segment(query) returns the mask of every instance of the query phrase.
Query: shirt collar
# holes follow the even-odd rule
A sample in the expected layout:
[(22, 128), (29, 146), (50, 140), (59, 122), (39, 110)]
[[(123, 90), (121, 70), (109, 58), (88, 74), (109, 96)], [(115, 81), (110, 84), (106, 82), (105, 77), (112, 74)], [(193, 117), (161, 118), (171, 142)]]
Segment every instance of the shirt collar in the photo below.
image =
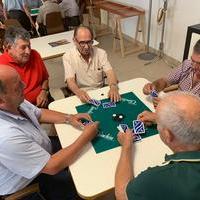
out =
[(200, 162), (200, 151), (190, 151), (186, 152), (181, 152), (170, 155), (165, 155), (165, 163), (176, 162)]
[[(18, 120), (18, 119), (21, 120), (28, 120), (26, 118), (20, 115), (17, 115), (9, 112), (5, 110), (0, 110), (0, 114), (1, 112), (2, 114), (15, 119)], [(19, 108), (22, 112), (26, 113), (22, 106), (20, 104)]]

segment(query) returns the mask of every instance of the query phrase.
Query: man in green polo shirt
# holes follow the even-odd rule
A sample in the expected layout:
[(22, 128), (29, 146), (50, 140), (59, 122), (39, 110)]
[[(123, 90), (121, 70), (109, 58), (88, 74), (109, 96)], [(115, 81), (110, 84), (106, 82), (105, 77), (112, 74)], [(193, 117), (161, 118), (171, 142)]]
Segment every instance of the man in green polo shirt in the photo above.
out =
[(165, 157), (165, 163), (161, 166), (150, 168), (140, 174), (136, 177), (134, 177), (133, 164), (134, 151), (133, 146), (133, 137), (131, 132), (121, 133), (118, 134), (118, 140), (122, 146), (120, 159), (116, 170), (115, 181), (115, 192), (117, 200), (176, 200), (200, 200), (200, 98), (191, 94), (180, 92), (174, 92), (164, 97), (160, 102), (156, 110), (157, 118), (156, 120), (161, 139), (175, 154)]

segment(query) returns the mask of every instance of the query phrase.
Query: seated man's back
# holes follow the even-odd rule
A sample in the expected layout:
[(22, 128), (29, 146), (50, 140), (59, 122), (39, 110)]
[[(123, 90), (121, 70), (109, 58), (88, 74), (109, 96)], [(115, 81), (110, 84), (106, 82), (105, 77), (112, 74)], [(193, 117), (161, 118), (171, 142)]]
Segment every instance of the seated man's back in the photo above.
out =
[[(186, 200), (195, 200), (199, 199), (200, 192), (198, 191), (200, 186), (200, 152), (185, 152), (183, 153), (177, 153), (173, 155), (166, 156), (165, 161), (166, 159), (166, 165), (152, 168), (150, 168), (139, 175), (133, 180), (129, 182), (126, 191), (127, 191), (127, 195), (130, 200), (134, 197), (138, 200), (141, 194), (141, 199), (166, 200), (179, 200), (177, 199)], [(135, 197), (138, 195), (138, 198)]]

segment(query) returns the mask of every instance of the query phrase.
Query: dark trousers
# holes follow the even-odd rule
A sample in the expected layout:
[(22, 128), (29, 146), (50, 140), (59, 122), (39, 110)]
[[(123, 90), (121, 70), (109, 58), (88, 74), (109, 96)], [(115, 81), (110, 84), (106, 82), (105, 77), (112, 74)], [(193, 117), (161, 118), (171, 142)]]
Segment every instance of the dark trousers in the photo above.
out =
[[(42, 195), (48, 200), (76, 200), (80, 199), (77, 194), (71, 175), (68, 169), (68, 168), (65, 169), (55, 175), (41, 174), (37, 177), (37, 179), (39, 182), (40, 190)], [(53, 153), (55, 153), (61, 149), (61, 146), (58, 137), (52, 136), (50, 139), (52, 143), (52, 149)]]
[[(41, 195), (47, 200), (79, 200), (81, 199), (78, 195), (75, 188), (71, 175), (68, 169), (68, 167), (55, 175), (41, 174), (30, 184), (37, 182), (39, 183), (40, 191)], [(58, 137), (54, 136), (50, 137), (50, 138), (52, 145), (52, 149), (53, 153), (55, 153), (61, 149), (61, 146)], [(22, 200), (42, 200), (42, 197), (37, 194), (35, 194), (30, 196)]]

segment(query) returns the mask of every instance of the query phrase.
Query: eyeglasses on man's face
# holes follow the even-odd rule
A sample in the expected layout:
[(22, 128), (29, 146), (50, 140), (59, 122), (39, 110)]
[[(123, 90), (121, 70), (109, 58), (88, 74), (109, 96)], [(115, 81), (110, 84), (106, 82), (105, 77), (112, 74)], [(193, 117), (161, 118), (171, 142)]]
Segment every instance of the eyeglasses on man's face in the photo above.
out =
[(83, 41), (78, 41), (76, 38), (76, 42), (82, 47), (86, 46), (84, 45), (91, 46), (93, 46), (91, 45), (95, 42), (93, 40)]

